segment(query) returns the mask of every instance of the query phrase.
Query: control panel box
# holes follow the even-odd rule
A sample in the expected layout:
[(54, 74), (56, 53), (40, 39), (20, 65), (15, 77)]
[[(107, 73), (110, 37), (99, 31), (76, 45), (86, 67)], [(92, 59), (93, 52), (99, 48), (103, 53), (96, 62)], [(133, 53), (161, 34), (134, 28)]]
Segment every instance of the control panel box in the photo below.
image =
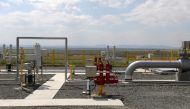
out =
[(95, 77), (96, 76), (97, 68), (96, 66), (85, 66), (86, 74), (85, 72), (86, 76), (87, 77)]

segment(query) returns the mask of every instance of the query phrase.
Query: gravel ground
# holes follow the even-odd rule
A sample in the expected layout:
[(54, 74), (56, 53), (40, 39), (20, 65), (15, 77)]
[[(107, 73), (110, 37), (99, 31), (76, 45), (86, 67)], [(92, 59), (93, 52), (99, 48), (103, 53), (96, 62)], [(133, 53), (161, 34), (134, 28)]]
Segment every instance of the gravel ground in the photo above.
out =
[[(190, 83), (165, 82), (136, 82), (132, 83), (119, 83), (115, 85), (105, 85), (104, 90), (106, 92), (107, 98), (118, 99), (122, 100), (125, 106), (123, 107), (105, 106), (107, 107), (101, 106), (68, 106), (64, 107), (58, 106), (53, 107), (49, 106), (35, 107), (0, 107), (0, 109), (54, 109), (60, 109), (64, 108), (69, 109), (189, 109), (190, 107)], [(86, 82), (82, 81), (84, 82), (66, 82), (59, 91), (54, 98), (55, 99), (72, 98), (90, 98), (92, 97), (82, 94), (82, 93), (86, 88)], [(133, 78), (136, 79), (142, 79), (140, 80), (151, 79), (170, 80), (175, 79), (175, 75), (162, 75), (151, 73), (147, 74), (141, 73), (134, 73)], [(18, 98), (24, 96), (29, 93), (23, 92), (18, 92), (18, 90), (14, 90), (14, 94), (15, 93), (17, 92), (17, 96)], [(75, 75), (74, 78), (77, 79), (81, 78), (79, 79), (85, 80), (85, 76), (81, 75)], [(4, 87), (10, 87), (10, 88), (15, 89), (13, 88), (17, 85), (13, 82), (13, 86), (6, 81), (5, 83), (9, 84), (8, 86), (4, 85)], [(124, 79), (124, 75), (122, 74), (117, 74), (117, 75), (120, 80)], [(4, 94), (0, 91), (0, 96)], [(7, 99), (9, 97), (4, 97)], [(93, 85), (93, 81), (91, 84)], [(93, 90), (94, 94), (95, 90)], [(0, 85), (1, 90), (1, 86), (3, 85)], [(8, 96), (10, 97), (11, 95)]]
[[(44, 75), (44, 81), (38, 82), (38, 84), (34, 86), (29, 86), (25, 88), (30, 89), (26, 91), (20, 89), (20, 85), (19, 85), (18, 81), (14, 80), (0, 80), (0, 99), (23, 99), (30, 94), (42, 84), (48, 80), (52, 77), (54, 76), (52, 75)], [(15, 75), (13, 74), (0, 74), (0, 79), (15, 79)]]
[[(105, 85), (104, 90), (108, 96), (105, 97), (109, 98), (118, 99), (122, 100), (125, 106), (126, 107), (117, 107), (117, 108), (136, 109), (185, 109), (189, 109), (190, 105), (190, 83), (186, 83), (168, 82), (137, 82), (133, 83), (120, 83), (116, 85)], [(86, 89), (86, 83), (84, 82), (66, 82), (54, 98), (56, 99), (67, 98), (90, 98), (90, 96), (84, 95), (83, 96), (82, 91)], [(156, 77), (152, 79), (172, 79), (176, 76), (174, 75), (158, 75), (152, 76), (146, 75), (148, 76), (141, 76), (145, 74), (137, 73), (135, 74), (136, 78), (142, 77), (146, 77), (144, 78), (139, 78), (142, 79), (150, 79), (150, 77)], [(111, 107), (97, 107), (98, 108), (106, 109), (110, 109)], [(75, 76), (75, 78), (83, 78), (84, 80), (84, 76)], [(125, 76), (120, 74), (118, 77), (120, 77), (118, 78)], [(92, 109), (96, 109), (97, 108), (92, 106)], [(111, 108), (116, 108), (115, 106)], [(72, 107), (68, 107), (68, 109), (70, 108)], [(85, 107), (80, 107), (83, 108)]]

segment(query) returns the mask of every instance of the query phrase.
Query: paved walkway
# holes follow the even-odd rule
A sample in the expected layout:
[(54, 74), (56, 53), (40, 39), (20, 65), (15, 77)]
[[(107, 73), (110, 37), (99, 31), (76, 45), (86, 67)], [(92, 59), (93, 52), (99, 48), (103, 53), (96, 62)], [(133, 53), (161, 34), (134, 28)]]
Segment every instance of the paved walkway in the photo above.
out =
[(31, 94), (29, 95), (24, 99), (8, 99), (0, 100), (0, 106), (10, 107), (13, 106), (124, 106), (124, 105), (121, 100), (117, 99), (53, 99), (53, 98), (65, 82), (65, 73), (53, 73), (56, 75), (49, 80), (41, 86)]
[(62, 86), (64, 84), (65, 80), (65, 73), (58, 73), (48, 81), (42, 85), (36, 90), (31, 94), (24, 99), (53, 99), (53, 98)]
[(57, 99), (41, 100), (29, 100), (23, 99), (25, 100), (19, 99), (15, 100), (0, 100), (0, 106), (10, 106), (8, 107), (13, 106), (124, 106), (122, 102), (120, 100), (116, 99), (115, 100), (109, 99), (96, 99), (98, 100), (94, 99)]

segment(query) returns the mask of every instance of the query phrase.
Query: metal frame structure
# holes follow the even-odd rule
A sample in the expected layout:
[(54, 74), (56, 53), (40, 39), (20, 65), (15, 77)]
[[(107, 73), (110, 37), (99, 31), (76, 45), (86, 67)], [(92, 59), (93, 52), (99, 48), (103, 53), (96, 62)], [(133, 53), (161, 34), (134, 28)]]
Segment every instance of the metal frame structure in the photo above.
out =
[(17, 37), (16, 40), (16, 56), (17, 54), (16, 60), (17, 74), (16, 80), (17, 79), (19, 78), (19, 50), (20, 44), (19, 46), (20, 42), (21, 39), (30, 40), (36, 39), (41, 40), (65, 40), (65, 56), (64, 54), (65, 58), (64, 56), (65, 60), (64, 58), (65, 66), (65, 82), (67, 79), (67, 74), (68, 60), (68, 41), (67, 37)]

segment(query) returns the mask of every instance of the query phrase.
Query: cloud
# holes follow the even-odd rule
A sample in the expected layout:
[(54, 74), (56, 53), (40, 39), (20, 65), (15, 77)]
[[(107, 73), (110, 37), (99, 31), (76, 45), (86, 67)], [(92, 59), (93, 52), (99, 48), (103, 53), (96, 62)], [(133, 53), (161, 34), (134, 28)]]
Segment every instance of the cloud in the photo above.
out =
[(189, 21), (190, 17), (190, 1), (188, 0), (147, 0), (142, 4), (141, 4), (135, 8), (129, 13), (125, 14), (126, 15), (128, 20), (136, 21), (140, 22), (144, 24), (151, 25), (165, 25), (174, 23), (178, 23), (186, 21)]
[(9, 3), (0, 1), (0, 8), (10, 7), (10, 4)]
[[(131, 8), (125, 8), (135, 0), (90, 0), (92, 8), (96, 7), (98, 5), (103, 6), (99, 9), (104, 13), (100, 15), (96, 15), (96, 12), (91, 10), (85, 5), (89, 3), (87, 0), (82, 1), (80, 0), (8, 0), (4, 3), (11, 5), (8, 7), (13, 7), (13, 10), (6, 13), (0, 13), (0, 33), (2, 44), (6, 41), (15, 41), (14, 37), (19, 36), (68, 36), (70, 44), (79, 45), (113, 44), (132, 44), (136, 43), (143, 44), (147, 43), (154, 44), (159, 43), (157, 44), (163, 43), (167, 45), (171, 44), (175, 45), (172, 41), (176, 40), (175, 43), (189, 38), (188, 23), (186, 27), (180, 27), (174, 23), (177, 23), (189, 20), (190, 12), (188, 11), (190, 7), (189, 0), (147, 0), (141, 4), (135, 3), (137, 7)], [(147, 26), (138, 23), (136, 22), (140, 22), (147, 25), (160, 25), (175, 24), (171, 26), (165, 26), (165, 28)], [(174, 30), (177, 35), (172, 34)], [(178, 27), (173, 29), (170, 27)], [(173, 39), (169, 42), (168, 44), (169, 39)], [(163, 40), (163, 38), (168, 40)]]
[(124, 18), (123, 20), (122, 16), (118, 15), (105, 15), (103, 16), (102, 16), (100, 20), (99, 21), (99, 22), (104, 24), (107, 25), (116, 25), (124, 23)]
[(77, 7), (77, 4), (81, 1), (77, 0), (29, 0), (29, 3), (35, 7), (36, 9), (44, 11), (61, 11), (63, 10), (69, 12), (67, 13), (80, 12), (80, 8)]
[(118, 8), (127, 6), (132, 3), (133, 3), (134, 0), (90, 0), (90, 2), (96, 3), (100, 5), (106, 6), (112, 8)]
[[(97, 20), (92, 17), (88, 15), (78, 15), (70, 14), (58, 11), (53, 13), (47, 13), (43, 11), (39, 10), (34, 10), (29, 12), (24, 12), (18, 11), (5, 14), (0, 14), (0, 25), (3, 25), (0, 27), (1, 33), (0, 31), (0, 36), (5, 36), (1, 39), (4, 40), (9, 39), (14, 41), (13, 37), (20, 36), (59, 36), (57, 37), (64, 36), (68, 36), (70, 41), (73, 43), (77, 43), (72, 41), (82, 34), (80, 33), (84, 33), (94, 26), (98, 25), (97, 24)], [(81, 37), (80, 40), (82, 40)]]

